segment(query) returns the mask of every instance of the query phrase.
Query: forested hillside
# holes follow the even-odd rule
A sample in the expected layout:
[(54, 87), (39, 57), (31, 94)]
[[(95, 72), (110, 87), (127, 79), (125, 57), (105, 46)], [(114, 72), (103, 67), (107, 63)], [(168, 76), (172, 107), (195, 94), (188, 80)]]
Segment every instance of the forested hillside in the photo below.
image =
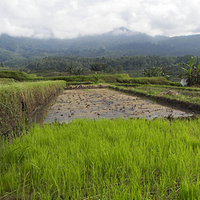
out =
[(94, 58), (84, 57), (66, 56), (60, 57), (62, 56), (56, 57), (57, 56), (48, 57), (35, 61), (30, 62), (27, 66), (26, 69), (27, 72), (33, 72), (38, 74), (42, 74), (44, 76), (48, 75), (48, 77), (51, 73), (60, 72), (65, 72), (70, 75), (77, 75), (91, 73), (99, 72), (104, 73), (120, 73), (124, 72), (128, 73), (132, 76), (142, 76), (142, 70), (146, 68), (150, 68), (154, 66), (160, 66), (164, 67), (167, 74), (174, 76), (179, 76), (181, 72), (181, 67), (178, 63), (187, 63), (191, 55), (186, 55), (184, 56), (138, 56), (104, 57), (98, 57)]
[(0, 36), (0, 62), (7, 66), (14, 67), (23, 67), (27, 65), (31, 61), (39, 59), (50, 56), (64, 56), (93, 57), (107, 57), (136, 56), (183, 56), (187, 54), (191, 54), (195, 56), (199, 54), (200, 50), (200, 35), (172, 37), (173, 38), (159, 36), (153, 37), (140, 33), (133, 33), (126, 29), (121, 28), (122, 31), (121, 34), (116, 34), (115, 30), (106, 34), (90, 36), (79, 37), (74, 39), (66, 39), (62, 40), (58, 39), (49, 39), (43, 40), (31, 38), (16, 37), (12, 37), (4, 34)]

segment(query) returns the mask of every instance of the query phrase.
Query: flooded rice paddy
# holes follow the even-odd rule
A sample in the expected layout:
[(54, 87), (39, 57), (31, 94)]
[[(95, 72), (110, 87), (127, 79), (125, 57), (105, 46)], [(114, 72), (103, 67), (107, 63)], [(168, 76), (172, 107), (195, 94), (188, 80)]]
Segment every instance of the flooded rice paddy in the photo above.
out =
[(107, 89), (90, 89), (88, 90), (65, 90), (62, 95), (58, 97), (55, 104), (48, 109), (46, 119), (45, 117), (44, 123), (50, 123), (55, 121), (68, 123), (70, 121), (77, 118), (87, 118), (94, 119), (103, 118), (107, 118), (111, 119), (120, 117), (125, 119), (128, 118), (135, 118), (142, 117), (147, 119), (151, 119), (159, 117), (166, 117), (170, 116), (175, 117), (185, 117), (190, 116), (194, 113), (188, 113), (183, 111), (160, 105), (150, 101), (146, 100), (140, 98), (135, 96), (131, 96), (111, 90)]

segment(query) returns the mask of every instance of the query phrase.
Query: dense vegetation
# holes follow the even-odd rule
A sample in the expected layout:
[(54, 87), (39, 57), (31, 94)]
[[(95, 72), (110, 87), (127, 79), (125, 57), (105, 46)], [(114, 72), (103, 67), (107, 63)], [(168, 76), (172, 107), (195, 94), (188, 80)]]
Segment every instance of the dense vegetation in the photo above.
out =
[(26, 72), (33, 72), (43, 76), (69, 75), (91, 74), (96, 72), (101, 73), (110, 73), (110, 74), (126, 72), (127, 73), (134, 77), (143, 76), (143, 70), (149, 68), (160, 66), (164, 67), (165, 74), (168, 75), (171, 79), (176, 78), (176, 80), (181, 73), (182, 69), (179, 63), (187, 63), (191, 56), (192, 55), (188, 55), (180, 57), (171, 57), (149, 56), (127, 56), (111, 58), (102, 57), (94, 58), (72, 57), (66, 57), (68, 56), (60, 57), (46, 57), (40, 60), (29, 63), (26, 68)]
[(24, 81), (33, 80), (31, 79), (36, 78), (36, 75), (30, 74), (28, 74), (24, 72), (19, 71), (7, 70), (1, 70), (0, 73), (0, 80), (2, 80), (2, 78), (7, 79), (13, 79), (17, 81)]
[(196, 64), (195, 66), (194, 59), (192, 56), (190, 59), (188, 63), (189, 64), (184, 64), (182, 65), (187, 67), (189, 68), (184, 68), (183, 66), (182, 70), (183, 70), (181, 75), (180, 76), (181, 78), (186, 80), (187, 84), (190, 86), (195, 85), (199, 85), (200, 83), (200, 65), (199, 58), (197, 55)]
[(200, 35), (188, 36), (183, 36), (170, 38), (166, 37), (152, 37), (142, 33), (132, 34), (116, 35), (111, 32), (106, 34), (93, 36), (79, 37), (74, 39), (62, 40), (56, 39), (42, 40), (30, 38), (16, 37), (11, 37), (7, 35), (3, 34), (0, 37), (0, 62), (4, 62), (5, 64), (14, 66), (22, 64), (25, 62), (47, 56), (62, 56), (66, 55), (68, 56), (91, 57), (99, 57), (101, 56), (108, 57), (142, 55), (174, 56), (180, 56), (188, 54), (198, 55), (200, 49), (199, 39)]
[(31, 117), (36, 110), (40, 107), (48, 103), (50, 99), (56, 95), (61, 92), (66, 84), (64, 81), (46, 81), (42, 82), (32, 82), (26, 83), (28, 82), (22, 83), (20, 82), (16, 83), (4, 84), (0, 85), (0, 137), (10, 137), (13, 131), (13, 134), (17, 132), (22, 131), (27, 124), (30, 123)]
[(0, 71), (0, 82), (5, 83), (5, 82), (9, 82), (12, 80), (25, 82), (26, 81), (42, 81), (55, 80), (65, 80), (67, 85), (72, 84), (78, 84), (76, 83), (83, 84), (89, 84), (101, 82), (102, 83), (113, 83), (120, 82), (125, 79), (127, 79), (126, 80), (130, 78), (128, 74), (113, 74), (115, 75), (109, 74), (96, 74), (88, 75), (82, 76), (84, 75), (72, 76), (62, 76), (42, 77), (37, 77), (36, 74), (28, 74), (24, 72), (8, 70), (4, 70)]
[(166, 78), (162, 77), (140, 77), (136, 78), (129, 78), (119, 79), (118, 81), (120, 84), (119, 85), (129, 86), (130, 85), (150, 84), (161, 85), (179, 85), (179, 83), (176, 83), (168, 81)]
[(78, 76), (63, 76), (45, 77), (40, 77), (32, 79), (34, 80), (65, 80), (67, 82), (80, 82), (89, 81), (94, 83), (100, 81), (100, 82), (113, 83), (118, 82), (116, 81), (125, 79), (130, 78), (128, 74), (116, 74), (112, 75), (100, 74), (92, 74), (94, 75), (90, 75), (82, 76), (84, 75)]
[(99, 121), (89, 120), (77, 120), (67, 124), (47, 124), (42, 127), (38, 125), (33, 126), (31, 130), (23, 137), (14, 139), (11, 143), (3, 142), (0, 148), (0, 196), (9, 199), (117, 199), (192, 199), (198, 199), (200, 195), (199, 167), (200, 159), (199, 120), (189, 121), (185, 120), (183, 121), (177, 120), (171, 121), (160, 119), (149, 121), (144, 119), (130, 120), (132, 119), (124, 120), (120, 119), (114, 120), (108, 120), (104, 119)]
[(134, 55), (141, 56), (181, 56), (191, 54), (195, 56), (199, 54), (200, 48), (199, 39), (199, 35), (192, 36), (172, 37), (174, 38), (162, 37), (153, 37), (143, 34), (132, 34), (116, 35), (112, 33), (107, 34), (84, 37), (80, 37), (75, 39), (67, 40), (60, 40), (56, 39), (42, 40), (30, 38), (16, 37), (11, 37), (7, 35), (2, 34), (0, 37), (0, 63), (12, 67), (23, 67), (31, 61), (51, 56), (63, 56), (88, 57), (111, 57), (134, 56)]
[[(200, 160), (199, 119), (192, 120), (168, 119), (156, 119), (149, 121), (142, 119), (134, 119), (123, 120), (119, 118), (115, 120), (77, 120), (60, 124), (56, 122), (52, 124), (34, 125), (27, 129), (27, 124), (31, 122), (31, 117), (40, 106), (47, 104), (50, 98), (57, 95), (68, 84), (112, 83), (112, 88), (131, 94), (142, 94), (149, 97), (174, 99), (180, 102), (188, 102), (200, 106), (198, 88), (177, 87), (179, 83), (173, 83), (162, 77), (150, 77), (130, 78), (128, 74), (103, 75), (98, 73), (86, 76), (81, 75), (75, 76), (39, 77), (21, 72), (2, 70), (0, 74), (0, 135), (2, 139), (0, 143), (0, 199), (129, 199), (198, 199), (200, 195), (199, 168)], [(9, 140), (11, 135), (16, 136), (16, 134), (24, 137), (13, 137)]]
[[(59, 40), (55, 39), (43, 40), (24, 38), (15, 38), (5, 35), (0, 35), (0, 166), (0, 199), (153, 199), (198, 199), (200, 195), (200, 183), (199, 179), (200, 153), (199, 125), (200, 119), (191, 120), (169, 119), (156, 119), (149, 121), (144, 119), (88, 120), (76, 120), (66, 124), (57, 123), (40, 125), (35, 124), (27, 129), (27, 125), (31, 123), (33, 114), (41, 107), (49, 102), (51, 98), (56, 96), (66, 86), (72, 84), (83, 84), (112, 83), (111, 88), (130, 94), (135, 94), (158, 100), (160, 99), (183, 105), (189, 105), (191, 110), (200, 111), (200, 89), (196, 88), (179, 87), (179, 83), (172, 82), (163, 77), (151, 77), (169, 75), (170, 79), (176, 80), (179, 76), (187, 79), (189, 85), (199, 84), (200, 65), (198, 59), (193, 59), (191, 55), (197, 55), (200, 50), (200, 35), (168, 38), (169, 37), (151, 37), (144, 34), (114, 35), (112, 32), (107, 34), (88, 37), (81, 37), (70, 40)], [(11, 68), (19, 69), (26, 72), (8, 70)], [(150, 77), (131, 78), (142, 75)], [(181, 66), (180, 63), (189, 63)], [(119, 74), (125, 72), (129, 74)]]
[[(82, 37), (70, 40), (58, 40), (54, 39), (46, 40), (42, 40), (27, 38), (15, 38), (5, 35), (0, 35), (0, 70), (8, 67), (22, 69), (29, 73), (36, 73), (42, 76), (74, 75), (91, 74), (95, 72), (115, 74), (113, 73), (122, 73), (123, 71), (133, 77), (137, 77), (141, 76), (144, 69), (161, 66), (164, 67), (165, 71), (171, 79), (176, 81), (181, 72), (181, 67), (176, 64), (181, 63), (186, 63), (192, 54), (196, 56), (199, 45), (199, 36), (190, 36), (169, 38), (165, 37), (152, 37), (142, 34), (116, 35), (112, 33), (88, 37)], [(163, 51), (167, 51), (164, 54)]]

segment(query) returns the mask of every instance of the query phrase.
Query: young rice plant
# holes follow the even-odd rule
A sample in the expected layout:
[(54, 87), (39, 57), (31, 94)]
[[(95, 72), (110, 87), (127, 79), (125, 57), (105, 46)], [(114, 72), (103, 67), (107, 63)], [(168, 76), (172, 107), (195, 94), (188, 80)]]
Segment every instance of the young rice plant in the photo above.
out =
[(123, 200), (132, 199), (199, 199), (200, 195), (200, 183), (199, 179), (200, 175), (200, 130), (199, 128), (200, 118), (193, 121), (170, 120), (157, 119), (150, 121), (143, 119), (132, 119), (124, 120), (119, 118), (115, 120), (100, 119), (102, 120), (76, 120), (67, 124), (63, 123), (46, 124), (42, 127), (38, 125), (34, 125), (28, 133), (22, 137), (18, 137), (11, 142), (4, 141), (0, 148), (0, 199), (15, 199), (116, 199)]

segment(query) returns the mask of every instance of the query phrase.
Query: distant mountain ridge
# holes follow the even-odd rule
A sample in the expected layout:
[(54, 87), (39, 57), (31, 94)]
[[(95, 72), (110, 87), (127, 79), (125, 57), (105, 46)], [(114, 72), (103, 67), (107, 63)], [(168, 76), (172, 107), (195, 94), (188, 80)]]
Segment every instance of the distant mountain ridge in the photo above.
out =
[(187, 54), (191, 54), (195, 56), (200, 54), (200, 35), (181, 36), (173, 37), (157, 36), (153, 37), (146, 34), (136, 32), (132, 32), (124, 27), (122, 27), (105, 34), (89, 36), (84, 36), (72, 39), (48, 39), (44, 40), (31, 38), (19, 37), (12, 37), (3, 33), (0, 37), (0, 60), (3, 64), (15, 67), (21, 65), (26, 65), (29, 61), (42, 58), (48, 56), (66, 56), (93, 57), (109, 57), (122, 56), (145, 55), (170, 56), (182, 56)]

